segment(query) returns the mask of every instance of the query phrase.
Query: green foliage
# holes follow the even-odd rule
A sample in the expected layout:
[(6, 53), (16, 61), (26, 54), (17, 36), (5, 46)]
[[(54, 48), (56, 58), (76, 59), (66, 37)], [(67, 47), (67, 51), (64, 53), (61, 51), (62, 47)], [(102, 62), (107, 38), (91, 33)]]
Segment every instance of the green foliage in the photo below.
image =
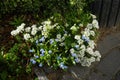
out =
[(30, 0), (5, 0), (0, 3), (1, 11), (0, 12), (4, 13), (2, 14), (13, 12), (14, 11), (19, 13), (20, 12), (32, 12), (36, 11), (37, 12), (40, 6), (40, 0), (34, 0), (36, 1)]
[(23, 17), (25, 16), (14, 16), (13, 21), (10, 21), (9, 24), (13, 26), (17, 26), (24, 22), (24, 18)]
[[(30, 59), (28, 57), (29, 55), (26, 56), (25, 54), (27, 53), (22, 50), (23, 46), (24, 45), (18, 44), (16, 44), (14, 45), (13, 46), (8, 52), (3, 54), (1, 51), (0, 59), (0, 63), (1, 67), (0, 67), (2, 71), (1, 70), (0, 76), (0, 80), (5, 80), (9, 78), (11, 80), (16, 80), (16, 78), (19, 78), (21, 76), (27, 74), (25, 75), (29, 75), (30, 72), (31, 74), (31, 65), (27, 63), (29, 62), (26, 62)], [(25, 46), (24, 48), (26, 49)], [(22, 51), (22, 55), (21, 53)]]
[(4, 0), (4, 1), (2, 0), (0, 4), (1, 9), (0, 11), (0, 15), (4, 14), (13, 13), (18, 14), (25, 13), (29, 14), (33, 13), (34, 14), (38, 14), (42, 17), (46, 18), (47, 16), (47, 18), (51, 16), (55, 13), (59, 13), (64, 17), (70, 12), (71, 15), (78, 17), (77, 14), (80, 14), (81, 10), (83, 10), (83, 9), (87, 11), (86, 9), (88, 4), (92, 1), (94, 0), (88, 0), (90, 1), (84, 0)]

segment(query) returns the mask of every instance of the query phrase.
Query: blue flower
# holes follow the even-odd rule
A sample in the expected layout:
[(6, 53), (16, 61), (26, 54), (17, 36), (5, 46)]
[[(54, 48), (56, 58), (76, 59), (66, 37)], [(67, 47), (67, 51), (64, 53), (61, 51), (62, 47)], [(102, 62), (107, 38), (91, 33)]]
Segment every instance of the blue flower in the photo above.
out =
[(77, 58), (75, 58), (75, 62), (78, 63), (79, 63), (79, 59)]
[(36, 55), (33, 57), (38, 58), (40, 57)]
[(44, 65), (41, 63), (40, 62), (39, 67), (42, 67)]
[(77, 57), (76, 53), (72, 53), (70, 54), (74, 57)]
[(38, 42), (40, 41), (36, 40), (36, 44), (38, 44)]
[(40, 40), (39, 38), (39, 42), (44, 42), (45, 41), (45, 37), (43, 36)]
[(52, 52), (53, 51), (49, 50), (48, 53), (51, 54)]
[(56, 39), (54, 40), (57, 42), (60, 40)]
[(84, 35), (82, 35), (82, 39), (85, 40), (86, 38), (86, 36)]
[(50, 39), (50, 44), (51, 44), (55, 41), (53, 39)]
[(79, 46), (80, 45), (75, 45), (75, 49), (76, 47), (78, 50)]
[(60, 64), (60, 68), (65, 69), (69, 68), (63, 64), (65, 63), (61, 62)]
[(62, 58), (59, 56), (58, 55), (57, 60), (60, 60)]
[(36, 64), (36, 61), (34, 59), (30, 59), (30, 61), (32, 64)]
[(45, 51), (44, 49), (40, 49), (40, 51), (42, 54), (46, 52)]
[(90, 38), (88, 38), (84, 35), (82, 35), (82, 39), (87, 42), (91, 41), (88, 39)]
[(85, 38), (87, 39), (84, 41), (89, 42), (90, 41), (89, 38)]
[(30, 49), (29, 52), (31, 52), (31, 53), (35, 51)]
[(40, 56), (44, 56), (44, 53), (41, 53)]

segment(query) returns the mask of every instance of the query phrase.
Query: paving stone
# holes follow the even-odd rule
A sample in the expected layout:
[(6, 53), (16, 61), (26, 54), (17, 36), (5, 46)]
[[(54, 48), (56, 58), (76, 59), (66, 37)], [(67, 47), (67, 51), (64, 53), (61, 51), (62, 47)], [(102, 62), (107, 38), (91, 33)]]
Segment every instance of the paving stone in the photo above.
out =
[(114, 78), (114, 80), (120, 80), (120, 69), (116, 74)]
[(63, 78), (60, 80), (80, 80), (78, 79), (73, 76), (73, 75), (68, 73), (68, 74), (63, 75)]
[(110, 55), (108, 55), (102, 60), (101, 61), (97, 67), (96, 67), (98, 71), (102, 72), (104, 74), (112, 79), (112, 77), (115, 73), (117, 69), (118, 71), (118, 69), (120, 66), (120, 52), (119, 47), (118, 49), (114, 49), (113, 51), (108, 54)]
[(77, 80), (82, 80), (86, 78), (86, 76), (88, 76), (90, 71), (90, 67), (83, 67), (79, 65), (71, 67), (70, 68), (69, 70), (70, 72), (76, 79)]
[(44, 71), (43, 70), (43, 69), (36, 67), (34, 67), (34, 71), (38, 78), (38, 80), (49, 80), (46, 76)]
[(109, 77), (104, 75), (100, 73), (96, 73), (95, 72), (91, 73), (92, 74), (88, 77), (89, 78), (85, 80), (110, 80), (110, 78)]
[(119, 44), (120, 44), (120, 33), (118, 33), (114, 34), (116, 33), (109, 35), (104, 38), (103, 40), (98, 42), (98, 49), (101, 53), (103, 55), (107, 54), (108, 51), (109, 53), (109, 50)]

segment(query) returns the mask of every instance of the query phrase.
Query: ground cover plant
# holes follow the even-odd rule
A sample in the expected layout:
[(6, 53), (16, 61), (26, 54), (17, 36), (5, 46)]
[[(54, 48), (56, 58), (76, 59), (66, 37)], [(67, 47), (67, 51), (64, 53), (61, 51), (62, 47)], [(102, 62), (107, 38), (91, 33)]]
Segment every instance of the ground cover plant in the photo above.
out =
[[(13, 19), (13, 21), (9, 21), (9, 25), (15, 26), (9, 32), (10, 36), (13, 40), (9, 49), (7, 49), (3, 46), (1, 49), (0, 61), (2, 62), (4, 61), (5, 62), (0, 64), (1, 65), (6, 65), (8, 69), (5, 68), (5, 71), (1, 70), (0, 79), (5, 80), (9, 78), (9, 79), (14, 80), (18, 79), (21, 80), (31, 80), (35, 77), (33, 72), (32, 69), (34, 66), (38, 66), (41, 68), (46, 66), (55, 69), (59, 69), (66, 70), (70, 66), (78, 64), (81, 64), (81, 66), (87, 66), (89, 67), (93, 62), (98, 61), (100, 60), (101, 56), (99, 52), (95, 49), (96, 47), (96, 42), (98, 35), (98, 31), (99, 27), (98, 22), (96, 19), (96, 16), (87, 11), (87, 4), (88, 4), (87, 0), (68, 0), (64, 1), (56, 0), (49, 0), (49, 2), (45, 0), (44, 1), (36, 0), (37, 1), (29, 0), (30, 1), (25, 0), (19, 1), (20, 0), (15, 1), (13, 0), (14, 4), (14, 6), (10, 8), (14, 10), (8, 10), (6, 9), (5, 11), (2, 15), (12, 11), (16, 11), (22, 14), (20, 17), (16, 16)], [(24, 15), (28, 14), (27, 12), (31, 12), (33, 17), (34, 16), (36, 20), (34, 24), (34, 20), (30, 20), (33, 22), (29, 23), (30, 19), (26, 17), (24, 18), (23, 14), (21, 13), (27, 13)], [(6, 4), (6, 8), (10, 4), (7, 4), (11, 1), (7, 0), (3, 3)], [(15, 10), (19, 8), (23, 8), (22, 11), (17, 11)], [(28, 3), (33, 4), (30, 6), (24, 6), (24, 5), (28, 5)], [(29, 78), (25, 78), (26, 74)], [(1, 3), (1, 4), (3, 8), (3, 4)]]

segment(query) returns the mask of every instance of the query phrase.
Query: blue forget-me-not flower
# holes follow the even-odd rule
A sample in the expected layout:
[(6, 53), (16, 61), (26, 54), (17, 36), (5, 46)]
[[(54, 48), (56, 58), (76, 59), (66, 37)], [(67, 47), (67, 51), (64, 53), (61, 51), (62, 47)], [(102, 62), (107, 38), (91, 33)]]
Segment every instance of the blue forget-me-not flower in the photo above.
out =
[(65, 63), (61, 62), (60, 64), (60, 68), (65, 69), (69, 68), (63, 64)]
[(82, 39), (87, 42), (91, 41), (88, 39), (90, 38), (88, 38), (84, 35), (82, 35)]
[(30, 59), (30, 61), (32, 64), (36, 64), (36, 61), (34, 59)]
[(35, 51), (30, 49), (29, 52), (31, 52), (31, 53)]
[(39, 63), (39, 67), (42, 67), (44, 65), (41, 63)]
[(78, 50), (79, 46), (80, 45), (75, 45), (75, 49), (76, 47)]
[(38, 58), (40, 57), (36, 55), (33, 57)]
[(70, 54), (74, 57), (77, 57), (76, 53), (72, 53)]
[(50, 39), (50, 44), (51, 44), (55, 41), (53, 39)]
[(44, 42), (45, 41), (45, 37), (43, 36), (40, 40), (39, 38), (39, 42)]
[(38, 44), (38, 42), (40, 41), (36, 40), (36, 44)]

